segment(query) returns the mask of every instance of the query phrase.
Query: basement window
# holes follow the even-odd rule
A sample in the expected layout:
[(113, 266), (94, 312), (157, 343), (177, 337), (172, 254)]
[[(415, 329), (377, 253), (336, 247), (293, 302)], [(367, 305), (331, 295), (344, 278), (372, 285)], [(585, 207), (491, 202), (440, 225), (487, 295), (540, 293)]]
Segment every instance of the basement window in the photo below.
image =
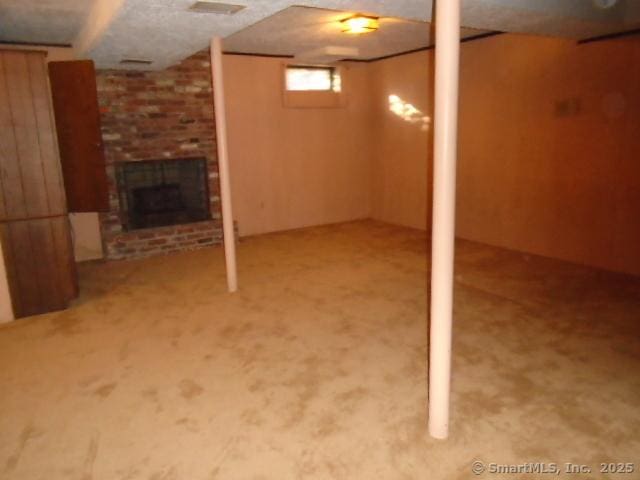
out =
[(340, 76), (336, 68), (330, 67), (302, 66), (287, 66), (286, 71), (286, 91), (313, 91), (340, 92), (341, 88)]

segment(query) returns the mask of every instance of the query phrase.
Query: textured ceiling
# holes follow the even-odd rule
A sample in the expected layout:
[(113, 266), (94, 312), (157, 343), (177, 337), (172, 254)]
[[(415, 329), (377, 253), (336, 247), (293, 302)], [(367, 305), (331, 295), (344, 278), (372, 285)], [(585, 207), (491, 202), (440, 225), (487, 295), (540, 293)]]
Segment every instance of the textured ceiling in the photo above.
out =
[[(231, 3), (246, 5), (245, 9), (231, 16), (198, 13), (188, 10), (195, 0), (0, 0), (0, 40), (53, 43), (70, 43), (77, 34), (81, 24), (85, 23), (81, 41), (74, 42), (82, 55), (93, 58), (99, 67), (120, 67), (121, 58), (136, 58), (153, 60), (152, 69), (159, 69), (173, 64), (207, 46), (213, 34), (228, 38), (224, 49), (252, 50), (257, 53), (294, 53), (339, 42), (355, 42), (366, 56), (381, 56), (403, 50), (427, 45), (429, 40), (422, 23), (398, 21), (400, 19), (427, 22), (431, 20), (432, 0), (231, 0)], [(495, 30), (575, 38), (585, 38), (640, 27), (640, 0), (618, 0), (610, 9), (595, 6), (607, 0), (463, 0), (462, 22), (464, 26), (482, 30)], [(361, 12), (386, 17), (382, 23), (383, 30), (366, 39), (346, 40), (345, 36), (321, 21), (304, 19), (291, 24), (278, 23), (278, 16), (271, 20), (266, 19), (294, 5), (349, 12)], [(91, 5), (101, 8), (93, 8), (87, 22), (82, 22)], [(115, 8), (122, 1), (122, 8)]]
[(0, 0), (0, 42), (18, 42), (56, 44), (72, 44), (80, 30), (91, 6), (91, 0)]
[[(367, 12), (383, 16), (393, 16), (407, 18), (426, 18), (430, 16), (431, 0), (395, 0), (391, 2), (384, 0), (293, 0), (231, 0), (230, 3), (246, 5), (246, 8), (231, 16), (198, 13), (188, 10), (195, 0), (126, 0), (123, 7), (107, 30), (108, 40), (97, 43), (87, 54), (96, 60), (99, 66), (117, 66), (121, 58), (147, 58), (155, 61), (149, 68), (164, 68), (207, 46), (212, 35), (226, 37), (277, 13), (295, 4), (339, 10)], [(321, 47), (326, 45), (315, 45)]]
[[(291, 7), (228, 37), (224, 41), (225, 51), (282, 55), (294, 55), (316, 49), (320, 46), (350, 47), (358, 50), (357, 59), (370, 59), (421, 48), (432, 44), (429, 25), (424, 22), (385, 17), (380, 19), (380, 28), (375, 34), (361, 35), (346, 35), (341, 32), (340, 21), (350, 15), (343, 12), (307, 7)], [(463, 37), (467, 37), (487, 32), (486, 31), (471, 29), (463, 29), (461, 33)]]

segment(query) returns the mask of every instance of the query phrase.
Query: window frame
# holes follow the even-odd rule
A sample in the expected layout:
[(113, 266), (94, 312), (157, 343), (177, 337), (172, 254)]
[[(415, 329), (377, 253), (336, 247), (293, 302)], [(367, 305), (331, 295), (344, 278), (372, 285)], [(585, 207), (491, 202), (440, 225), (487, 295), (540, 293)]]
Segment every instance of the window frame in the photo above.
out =
[[(308, 109), (343, 108), (347, 106), (348, 102), (348, 78), (346, 78), (349, 68), (341, 64), (329, 65), (313, 65), (297, 63), (294, 61), (283, 60), (280, 64), (281, 71), (280, 75), (281, 83), (281, 87), (282, 107), (288, 109)], [(332, 70), (332, 90), (287, 90), (287, 70), (289, 67), (298, 68), (319, 68)], [(336, 83), (337, 76), (340, 78)], [(338, 90), (334, 90), (337, 86)]]
[[(333, 66), (306, 65), (296, 64), (287, 64), (285, 67), (285, 92), (330, 92), (339, 93), (335, 89), (336, 84), (335, 79), (336, 74), (340, 74), (339, 70)], [(329, 74), (330, 85), (328, 89), (288, 89), (288, 72), (295, 69), (302, 70), (320, 70), (327, 71)]]

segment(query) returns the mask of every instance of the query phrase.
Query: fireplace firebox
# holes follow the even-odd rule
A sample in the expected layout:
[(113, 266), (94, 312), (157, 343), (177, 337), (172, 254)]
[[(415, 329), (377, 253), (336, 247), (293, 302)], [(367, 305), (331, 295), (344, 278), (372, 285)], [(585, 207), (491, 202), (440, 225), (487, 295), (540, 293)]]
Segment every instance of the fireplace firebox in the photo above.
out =
[(139, 161), (122, 163), (116, 166), (116, 172), (123, 227), (126, 231), (196, 222), (210, 219), (209, 199), (206, 158), (184, 158), (182, 159)]

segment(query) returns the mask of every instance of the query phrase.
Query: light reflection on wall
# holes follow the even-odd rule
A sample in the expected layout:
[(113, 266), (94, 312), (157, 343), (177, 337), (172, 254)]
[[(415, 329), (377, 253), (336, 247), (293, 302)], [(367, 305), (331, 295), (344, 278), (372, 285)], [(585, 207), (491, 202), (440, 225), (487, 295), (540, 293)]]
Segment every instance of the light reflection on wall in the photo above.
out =
[(411, 104), (405, 101), (397, 95), (389, 95), (388, 99), (389, 103), (389, 110), (404, 120), (410, 123), (419, 125), (422, 131), (428, 131), (431, 123), (431, 118)]

